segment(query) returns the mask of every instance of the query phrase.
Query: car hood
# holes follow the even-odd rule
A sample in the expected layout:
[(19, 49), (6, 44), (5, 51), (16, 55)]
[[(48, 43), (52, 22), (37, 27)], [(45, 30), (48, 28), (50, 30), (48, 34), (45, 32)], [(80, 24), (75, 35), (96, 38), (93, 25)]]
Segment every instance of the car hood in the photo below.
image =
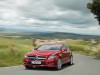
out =
[(55, 54), (59, 52), (59, 50), (54, 50), (56, 51), (52, 50), (53, 51), (48, 50), (38, 51), (39, 50), (34, 50), (34, 51), (27, 54), (28, 56), (32, 56), (36, 55), (41, 56), (48, 56), (52, 54)]

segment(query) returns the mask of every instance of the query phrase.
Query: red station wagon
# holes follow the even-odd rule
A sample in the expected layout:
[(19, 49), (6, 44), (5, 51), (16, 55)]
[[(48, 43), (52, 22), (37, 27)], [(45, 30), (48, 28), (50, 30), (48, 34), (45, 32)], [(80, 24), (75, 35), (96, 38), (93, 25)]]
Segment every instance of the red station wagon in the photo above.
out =
[(64, 64), (68, 64), (72, 65), (73, 63), (73, 57), (72, 53), (66, 45), (62, 44), (42, 44), (44, 45), (40, 45), (37, 49), (36, 47), (33, 51), (26, 54), (25, 55), (23, 62), (23, 65), (28, 69), (32, 68), (33, 67), (50, 67), (58, 69), (58, 70), (61, 69), (62, 65)]

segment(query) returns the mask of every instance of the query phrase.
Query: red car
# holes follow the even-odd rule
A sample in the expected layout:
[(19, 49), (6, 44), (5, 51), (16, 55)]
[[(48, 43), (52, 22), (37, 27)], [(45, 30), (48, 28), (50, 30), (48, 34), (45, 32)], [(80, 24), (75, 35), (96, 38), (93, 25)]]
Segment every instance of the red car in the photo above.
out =
[(64, 64), (68, 64), (72, 65), (73, 63), (73, 57), (72, 53), (66, 45), (62, 44), (44, 44), (40, 46), (39, 47), (34, 49), (33, 51), (26, 54), (23, 61), (23, 65), (28, 69), (34, 67), (50, 67), (58, 69), (58, 70), (61, 69), (62, 65)]

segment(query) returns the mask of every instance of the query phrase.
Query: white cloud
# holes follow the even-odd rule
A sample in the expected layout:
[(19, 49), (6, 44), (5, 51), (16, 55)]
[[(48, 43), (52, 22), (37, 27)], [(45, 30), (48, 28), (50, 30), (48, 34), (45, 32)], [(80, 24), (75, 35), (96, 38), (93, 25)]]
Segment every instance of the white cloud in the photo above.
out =
[(8, 9), (1, 9), (1, 10), (0, 14), (1, 12), (0, 16), (4, 19), (9, 19), (7, 20), (12, 19), (13, 19), (17, 17), (18, 16), (20, 15), (18, 15), (16, 10)]

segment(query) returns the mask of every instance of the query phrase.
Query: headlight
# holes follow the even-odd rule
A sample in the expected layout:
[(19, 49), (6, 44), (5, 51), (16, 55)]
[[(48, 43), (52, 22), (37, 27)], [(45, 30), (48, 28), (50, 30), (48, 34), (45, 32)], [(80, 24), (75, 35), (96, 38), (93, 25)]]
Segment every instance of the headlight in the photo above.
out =
[(24, 58), (25, 58), (29, 57), (25, 54)]
[(52, 55), (48, 57), (48, 61), (50, 59), (52, 59), (56, 58), (56, 55)]

